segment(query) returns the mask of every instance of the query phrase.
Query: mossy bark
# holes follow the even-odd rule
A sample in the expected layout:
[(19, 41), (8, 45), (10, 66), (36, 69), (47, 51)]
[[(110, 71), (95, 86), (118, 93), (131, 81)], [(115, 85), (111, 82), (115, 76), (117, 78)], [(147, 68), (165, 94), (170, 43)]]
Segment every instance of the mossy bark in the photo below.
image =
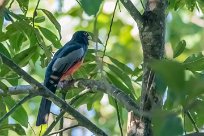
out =
[[(140, 109), (141, 107), (141, 112), (147, 112), (151, 113), (152, 109), (156, 108), (161, 108), (162, 104), (162, 97), (161, 95), (157, 93), (155, 80), (155, 76), (154, 71), (150, 68), (149, 63), (154, 59), (159, 59), (159, 60), (163, 58), (165, 51), (164, 52), (165, 38), (165, 23), (166, 25), (165, 18), (166, 0), (148, 0), (145, 6), (145, 10), (142, 16), (142, 21), (143, 19), (142, 25), (139, 26), (140, 39), (142, 44), (143, 52), (143, 73), (141, 101)], [(152, 128), (152, 123), (151, 118), (143, 117), (137, 117), (133, 115), (135, 114), (129, 114), (128, 131), (128, 136), (151, 136), (153, 135)]]

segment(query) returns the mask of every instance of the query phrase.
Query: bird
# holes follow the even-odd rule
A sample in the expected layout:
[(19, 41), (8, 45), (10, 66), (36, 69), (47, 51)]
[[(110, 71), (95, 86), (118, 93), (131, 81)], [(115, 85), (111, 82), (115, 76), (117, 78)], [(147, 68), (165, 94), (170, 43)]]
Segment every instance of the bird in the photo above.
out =
[[(54, 55), (46, 70), (44, 82), (44, 86), (46, 86), (51, 92), (55, 93), (59, 82), (64, 80), (73, 74), (80, 67), (83, 62), (85, 56), (88, 49), (89, 40), (93, 40), (94, 39), (92, 36), (90, 32), (84, 31), (78, 31), (73, 34), (73, 35), (70, 41), (68, 42), (54, 54)], [(50, 111), (51, 103), (51, 101), (43, 97), (42, 97), (38, 113), (36, 124), (36, 126), (41, 126), (39, 125), (47, 124)]]

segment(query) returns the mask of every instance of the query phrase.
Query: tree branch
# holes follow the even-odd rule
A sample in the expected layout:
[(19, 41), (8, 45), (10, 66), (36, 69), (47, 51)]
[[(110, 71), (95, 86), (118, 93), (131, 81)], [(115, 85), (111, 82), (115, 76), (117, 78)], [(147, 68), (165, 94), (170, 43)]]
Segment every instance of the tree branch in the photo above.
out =
[(131, 1), (132, 0), (120, 0), (123, 5), (130, 14), (132, 17), (136, 22), (139, 28), (141, 28), (143, 23), (143, 19), (141, 14), (133, 4)]
[[(139, 107), (136, 103), (129, 95), (125, 93), (121, 90), (112, 85), (102, 82), (104, 81), (99, 81), (88, 79), (77, 79), (79, 80), (68, 81), (64, 81), (63, 90), (68, 90), (71, 88), (87, 88), (93, 91), (99, 91), (103, 93), (106, 93), (114, 98), (119, 102), (124, 105), (125, 108), (129, 111), (133, 111), (135, 115), (139, 116), (143, 113), (141, 111), (139, 111)], [(0, 95), (8, 95), (6, 94), (13, 95), (22, 94), (34, 92), (33, 91), (36, 89), (31, 86), (27, 85), (19, 85), (21, 86), (12, 87), (8, 89), (7, 93), (1, 90), (0, 91)], [(148, 116), (147, 112), (142, 114), (145, 116)]]
[[(47, 129), (43, 135), (46, 135), (50, 133), (54, 127), (58, 122), (64, 115), (66, 112), (65, 111), (61, 111), (61, 112), (55, 119), (52, 123)], [(87, 94), (88, 93), (90, 93), (90, 90), (88, 89), (86, 89), (84, 90), (77, 95), (73, 98), (72, 99), (69, 103), (71, 105), (72, 105), (81, 97)]]
[(186, 111), (186, 113), (188, 117), (192, 123), (197, 133), (199, 133), (199, 130), (196, 123), (191, 114), (190, 111)]
[(18, 85), (20, 86), (9, 87), (8, 90), (5, 91), (0, 89), (0, 94), (1, 96), (12, 95), (27, 94), (31, 93), (32, 92), (34, 88), (30, 85)]
[(58, 131), (52, 133), (46, 136), (50, 136), (55, 134), (62, 133), (62, 132), (67, 130), (70, 129), (80, 126), (81, 125), (76, 124), (78, 125), (74, 125), (67, 128), (62, 129)]
[(31, 90), (31, 93), (36, 94), (42, 95), (43, 96), (50, 100), (54, 103), (59, 107), (67, 112), (71, 115), (78, 121), (79, 125), (86, 127), (88, 129), (94, 133), (98, 135), (104, 136), (108, 135), (107, 134), (95, 125), (80, 113), (73, 108), (63, 100), (62, 99), (58, 97), (54, 94), (47, 88), (33, 78), (23, 70), (11, 60), (4, 55), (5, 54), (0, 53), (0, 57), (3, 63), (7, 65), (8, 66), (19, 75), (26, 81), (34, 87), (36, 89)]

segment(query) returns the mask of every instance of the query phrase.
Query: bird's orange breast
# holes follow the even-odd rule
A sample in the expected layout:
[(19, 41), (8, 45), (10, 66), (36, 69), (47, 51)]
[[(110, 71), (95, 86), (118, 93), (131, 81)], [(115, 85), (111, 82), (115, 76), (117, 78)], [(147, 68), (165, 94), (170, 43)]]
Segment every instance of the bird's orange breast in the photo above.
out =
[(67, 78), (79, 69), (83, 62), (83, 60), (82, 60), (78, 62), (71, 67), (71, 68), (64, 72), (63, 76), (60, 78), (60, 81), (65, 80)]

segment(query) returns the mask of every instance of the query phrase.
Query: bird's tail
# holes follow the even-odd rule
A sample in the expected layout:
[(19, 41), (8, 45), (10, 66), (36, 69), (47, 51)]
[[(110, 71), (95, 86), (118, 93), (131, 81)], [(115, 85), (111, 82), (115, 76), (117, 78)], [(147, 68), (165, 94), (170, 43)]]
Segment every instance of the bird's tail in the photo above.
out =
[[(43, 97), (41, 101), (38, 113), (37, 121), (36, 122), (36, 126), (39, 126), (43, 124), (47, 124), (48, 119), (50, 111), (51, 103), (51, 101)], [(55, 93), (57, 87), (54, 85), (52, 84), (48, 85), (50, 86), (46, 85), (48, 89), (54, 93)]]

